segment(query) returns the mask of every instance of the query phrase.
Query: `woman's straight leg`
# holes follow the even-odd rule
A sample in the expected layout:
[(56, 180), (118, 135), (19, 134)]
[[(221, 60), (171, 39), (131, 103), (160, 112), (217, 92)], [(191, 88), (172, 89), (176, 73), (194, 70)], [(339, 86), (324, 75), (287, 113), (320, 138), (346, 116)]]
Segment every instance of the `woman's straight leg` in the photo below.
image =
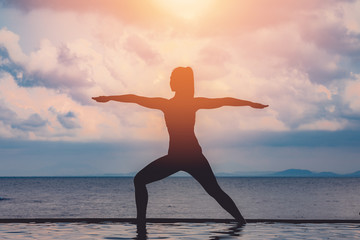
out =
[(211, 168), (205, 156), (202, 155), (193, 160), (194, 164), (190, 166), (187, 172), (191, 175), (200, 183), (207, 193), (211, 196), (230, 214), (240, 223), (246, 223), (246, 222), (233, 200), (221, 189)]

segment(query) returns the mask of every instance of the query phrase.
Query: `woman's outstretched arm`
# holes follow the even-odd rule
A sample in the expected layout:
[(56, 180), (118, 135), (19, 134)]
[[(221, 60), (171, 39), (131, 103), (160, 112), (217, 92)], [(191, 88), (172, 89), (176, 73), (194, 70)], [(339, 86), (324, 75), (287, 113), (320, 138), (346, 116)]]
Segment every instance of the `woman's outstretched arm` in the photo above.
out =
[(167, 101), (167, 99), (158, 97), (154, 97), (154, 98), (139, 96), (132, 94), (128, 94), (124, 95), (120, 95), (106, 96), (92, 97), (95, 101), (100, 102), (107, 102), (112, 100), (113, 101), (123, 102), (136, 103), (144, 107), (155, 109), (163, 109), (165, 104)]
[(262, 109), (266, 107), (268, 107), (268, 105), (266, 105), (249, 101), (233, 98), (229, 97), (221, 98), (208, 98), (198, 97), (200, 98), (196, 98), (196, 102), (199, 109), (210, 109), (217, 108), (225, 106), (249, 106), (255, 108)]

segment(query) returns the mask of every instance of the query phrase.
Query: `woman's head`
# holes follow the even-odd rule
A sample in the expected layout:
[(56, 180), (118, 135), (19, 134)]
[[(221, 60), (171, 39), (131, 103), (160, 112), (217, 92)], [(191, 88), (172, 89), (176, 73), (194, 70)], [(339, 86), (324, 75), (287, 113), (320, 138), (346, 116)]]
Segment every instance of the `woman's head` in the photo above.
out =
[(182, 95), (187, 95), (193, 97), (194, 95), (194, 77), (193, 70), (189, 67), (176, 67), (172, 72), (170, 79), (170, 84), (171, 90)]

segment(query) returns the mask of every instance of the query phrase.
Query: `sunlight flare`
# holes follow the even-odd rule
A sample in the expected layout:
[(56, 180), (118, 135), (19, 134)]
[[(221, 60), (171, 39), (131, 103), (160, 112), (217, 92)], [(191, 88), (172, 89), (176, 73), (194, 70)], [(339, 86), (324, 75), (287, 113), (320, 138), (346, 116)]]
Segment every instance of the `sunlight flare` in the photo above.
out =
[(170, 13), (189, 20), (193, 19), (201, 15), (214, 4), (215, 0), (199, 0), (195, 1), (191, 0), (154, 0), (156, 4), (157, 4), (166, 11), (169, 11)]

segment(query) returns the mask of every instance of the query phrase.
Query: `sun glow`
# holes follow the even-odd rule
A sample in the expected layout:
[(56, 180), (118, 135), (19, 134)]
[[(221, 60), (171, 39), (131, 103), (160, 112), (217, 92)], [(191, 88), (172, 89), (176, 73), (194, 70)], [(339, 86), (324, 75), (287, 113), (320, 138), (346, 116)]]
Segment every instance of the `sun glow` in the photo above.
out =
[(188, 20), (193, 19), (201, 15), (205, 12), (212, 6), (215, 1), (216, 0), (154, 0), (157, 4), (165, 10), (171, 12), (171, 13)]

